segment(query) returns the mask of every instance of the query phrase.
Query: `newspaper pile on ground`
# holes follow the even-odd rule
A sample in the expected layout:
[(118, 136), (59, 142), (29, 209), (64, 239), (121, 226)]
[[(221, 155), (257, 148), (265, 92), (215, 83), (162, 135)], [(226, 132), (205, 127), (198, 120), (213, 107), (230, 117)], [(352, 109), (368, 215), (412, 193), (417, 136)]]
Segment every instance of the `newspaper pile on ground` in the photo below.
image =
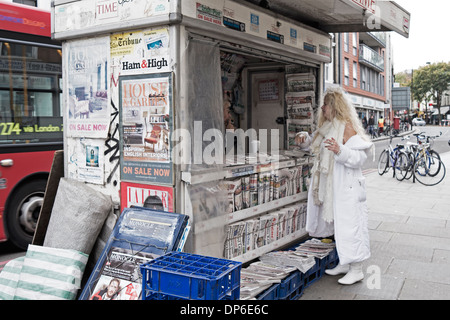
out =
[(315, 260), (313, 256), (308, 256), (303, 254), (296, 251), (278, 251), (276, 252), (271, 252), (264, 255), (260, 257), (260, 261), (270, 264), (281, 267), (294, 267), (300, 271), (300, 272), (305, 273), (315, 265)]
[(258, 261), (241, 270), (241, 300), (255, 299), (258, 295), (266, 290), (276, 283), (279, 283), (293, 272), (298, 270), (304, 274), (313, 267), (316, 262), (315, 258), (322, 259), (329, 255), (330, 252), (334, 250), (335, 246), (334, 242), (323, 241), (316, 239), (311, 239), (303, 243), (293, 250), (271, 252), (261, 256)]
[(276, 266), (261, 261), (250, 264), (247, 268), (241, 270), (240, 300), (247, 300), (254, 299), (261, 293), (268, 289), (274, 284), (279, 283), (288, 276), (291, 272), (296, 271), (296, 267)]
[(296, 248), (295, 252), (304, 256), (313, 257), (321, 259), (329, 255), (330, 252), (334, 250), (336, 244), (333, 242), (322, 241), (318, 239), (311, 239), (301, 244)]

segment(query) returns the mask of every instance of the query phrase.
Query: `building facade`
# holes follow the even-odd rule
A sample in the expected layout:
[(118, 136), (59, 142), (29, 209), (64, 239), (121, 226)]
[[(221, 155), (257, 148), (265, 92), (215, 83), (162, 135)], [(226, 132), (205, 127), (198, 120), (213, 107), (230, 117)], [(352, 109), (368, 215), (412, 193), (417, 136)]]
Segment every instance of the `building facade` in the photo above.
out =
[[(329, 85), (334, 82), (340, 85), (348, 92), (355, 107), (361, 119), (365, 118), (368, 119), (372, 114), (376, 122), (380, 117), (387, 118), (391, 118), (392, 108), (393, 67), (392, 60), (392, 54), (390, 34), (385, 32), (370, 32), (362, 33), (353, 32), (334, 34), (335, 43), (334, 52), (334, 65), (325, 68), (325, 74), (326, 84)], [(326, 68), (334, 70), (332, 72)]]
[(409, 87), (395, 87), (393, 88), (392, 89), (392, 108), (395, 115), (399, 115), (399, 116), (403, 115), (408, 114), (411, 109), (411, 88)]

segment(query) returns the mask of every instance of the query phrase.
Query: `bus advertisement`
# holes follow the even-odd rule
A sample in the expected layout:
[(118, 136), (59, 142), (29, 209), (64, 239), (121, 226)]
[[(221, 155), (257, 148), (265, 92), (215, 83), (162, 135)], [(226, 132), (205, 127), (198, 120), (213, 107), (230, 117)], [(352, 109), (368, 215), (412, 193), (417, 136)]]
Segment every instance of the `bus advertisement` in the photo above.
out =
[(63, 126), (61, 101), (62, 91), (61, 87), (62, 65), (61, 44), (51, 39), (51, 13), (31, 6), (0, 2), (0, 242), (7, 240), (19, 248), (25, 249), (32, 240), (38, 219), (55, 151), (63, 149)]

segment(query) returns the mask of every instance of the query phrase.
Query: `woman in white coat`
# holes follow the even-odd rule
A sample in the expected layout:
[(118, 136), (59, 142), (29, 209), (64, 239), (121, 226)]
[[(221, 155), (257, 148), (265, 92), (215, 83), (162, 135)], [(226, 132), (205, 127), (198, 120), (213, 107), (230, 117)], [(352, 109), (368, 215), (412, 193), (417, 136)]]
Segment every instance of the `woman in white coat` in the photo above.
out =
[(312, 237), (328, 237), (334, 235), (340, 263), (334, 269), (326, 270), (327, 275), (347, 274), (337, 281), (342, 284), (351, 284), (363, 280), (362, 262), (370, 257), (370, 247), (368, 231), (368, 212), (366, 202), (365, 182), (361, 169), (373, 148), (370, 138), (366, 135), (355, 109), (342, 88), (334, 87), (325, 91), (324, 102), (318, 117), (318, 128), (311, 138), (306, 132), (300, 132), (296, 137), (297, 144), (303, 149), (309, 148), (314, 155), (314, 166), (312, 170), (312, 177), (308, 195), (308, 204), (306, 230)]

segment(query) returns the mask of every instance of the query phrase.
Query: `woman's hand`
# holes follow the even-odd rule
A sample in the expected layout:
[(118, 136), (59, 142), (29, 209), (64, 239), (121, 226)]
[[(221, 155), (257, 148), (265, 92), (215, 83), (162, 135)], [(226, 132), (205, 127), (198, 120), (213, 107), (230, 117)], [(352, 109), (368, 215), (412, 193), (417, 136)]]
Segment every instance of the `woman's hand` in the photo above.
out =
[(339, 154), (340, 152), (340, 147), (338, 143), (336, 142), (334, 138), (332, 138), (324, 141), (326, 145), (325, 146), (327, 149), (336, 154)]

